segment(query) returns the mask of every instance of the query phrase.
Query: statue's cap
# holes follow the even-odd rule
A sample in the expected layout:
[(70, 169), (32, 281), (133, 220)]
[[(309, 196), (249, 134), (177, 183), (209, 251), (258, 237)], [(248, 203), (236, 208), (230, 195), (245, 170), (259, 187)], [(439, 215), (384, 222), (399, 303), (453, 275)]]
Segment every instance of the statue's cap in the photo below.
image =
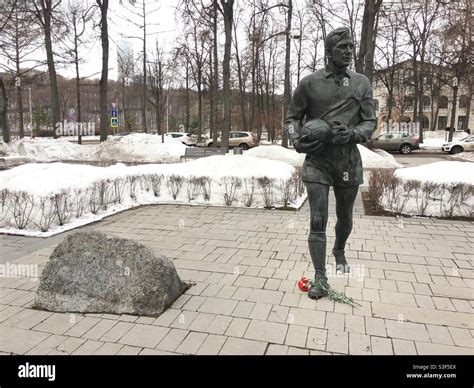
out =
[(330, 32), (327, 36), (325, 40), (325, 48), (327, 49), (333, 46), (340, 41), (344, 39), (348, 39), (352, 40), (352, 37), (350, 31), (347, 27), (340, 27)]

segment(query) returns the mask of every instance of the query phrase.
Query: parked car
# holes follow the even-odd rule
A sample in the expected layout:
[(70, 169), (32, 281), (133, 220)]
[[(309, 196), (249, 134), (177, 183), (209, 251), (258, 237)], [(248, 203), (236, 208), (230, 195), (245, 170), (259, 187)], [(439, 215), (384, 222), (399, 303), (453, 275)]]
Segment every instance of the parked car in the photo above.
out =
[(174, 132), (169, 132), (165, 134), (165, 135), (181, 141), (184, 145), (191, 146), (195, 146), (197, 145), (197, 141), (194, 136), (190, 133)]
[(368, 143), (368, 148), (373, 149), (381, 149), (387, 151), (397, 151), (404, 155), (408, 155), (414, 150), (420, 149), (418, 136), (399, 132), (386, 132), (372, 138)]
[(442, 151), (448, 152), (451, 154), (455, 154), (467, 151), (474, 151), (474, 136), (468, 136), (464, 138), (463, 139), (446, 143), (442, 145)]
[[(229, 136), (229, 147), (239, 147), (245, 150), (258, 146), (258, 141), (256, 135), (251, 132), (230, 131)], [(207, 147), (214, 147), (214, 144), (212, 138), (205, 142)], [(217, 146), (219, 147), (221, 144), (221, 136), (217, 140)]]

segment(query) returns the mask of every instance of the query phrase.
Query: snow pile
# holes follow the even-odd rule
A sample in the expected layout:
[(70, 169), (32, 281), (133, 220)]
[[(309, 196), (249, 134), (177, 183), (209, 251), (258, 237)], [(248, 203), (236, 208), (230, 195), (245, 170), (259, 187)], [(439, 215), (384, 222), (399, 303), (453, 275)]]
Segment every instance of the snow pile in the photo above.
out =
[(88, 145), (79, 145), (70, 141), (72, 139), (64, 137), (59, 139), (43, 138), (25, 138), (17, 141), (13, 141), (10, 145), (0, 144), (0, 155), (3, 151), (8, 156), (20, 155), (37, 162), (65, 161), (104, 161), (127, 162), (170, 163), (180, 162), (180, 157), (184, 155), (186, 147), (180, 141), (167, 136), (163, 145), (161, 136), (136, 133), (125, 136), (109, 136), (108, 140), (100, 144)]
[(109, 137), (107, 141), (99, 144), (91, 156), (92, 160), (102, 160), (124, 162), (172, 163), (177, 163), (185, 153), (186, 146), (179, 141), (169, 136), (165, 136), (165, 143), (162, 143), (162, 137), (157, 135), (141, 134), (136, 133), (125, 136)]
[(18, 153), (15, 152), (10, 145), (2, 141), (0, 141), (0, 157), (5, 156), (18, 156)]
[(11, 152), (15, 154), (19, 154), (29, 159), (42, 162), (62, 160), (86, 160), (90, 158), (91, 146), (84, 146), (72, 143), (63, 138), (58, 139), (42, 138), (22, 138), (24, 139), (12, 141), (10, 145)]
[(284, 162), (239, 155), (227, 155), (203, 158), (188, 163), (168, 164), (152, 164), (133, 166), (118, 164), (108, 167), (100, 167), (59, 163), (45, 164), (30, 164), (0, 172), (0, 232), (46, 237), (99, 220), (106, 216), (140, 205), (169, 203), (214, 206), (254, 207), (285, 206), (298, 208), (305, 200), (304, 189), (295, 168)]
[(261, 146), (253, 148), (245, 152), (245, 155), (248, 155), (256, 157), (269, 159), (283, 161), (293, 166), (302, 166), (304, 162), (306, 154), (302, 154), (298, 153), (293, 149), (288, 149), (281, 146), (275, 145), (271, 145), (269, 146)]
[(393, 156), (387, 153), (377, 149), (377, 153), (370, 150), (362, 145), (358, 145), (358, 148), (361, 155), (364, 168), (400, 168), (401, 166), (394, 158)]
[(444, 161), (424, 165), (396, 170), (395, 175), (404, 180), (414, 180), (422, 182), (430, 182), (451, 184), (464, 183), (474, 185), (474, 164), (454, 161)]
[[(245, 155), (247, 155), (274, 160), (278, 160), (283, 161), (294, 166), (302, 166), (305, 160), (306, 154), (301, 154), (292, 149), (288, 149), (278, 146), (272, 145), (274, 146), (262, 146), (256, 147), (250, 150), (246, 151)], [(377, 150), (374, 152), (363, 146), (357, 145), (361, 155), (364, 168), (398, 168), (403, 167), (398, 163), (397, 163), (393, 156), (381, 150)]]
[[(424, 136), (423, 143), (419, 144), (421, 149), (432, 150), (441, 150), (443, 144), (447, 143), (447, 132), (443, 131), (428, 131), (424, 132)], [(453, 141), (459, 140), (470, 135), (468, 133), (459, 131), (455, 131), (453, 134)]]

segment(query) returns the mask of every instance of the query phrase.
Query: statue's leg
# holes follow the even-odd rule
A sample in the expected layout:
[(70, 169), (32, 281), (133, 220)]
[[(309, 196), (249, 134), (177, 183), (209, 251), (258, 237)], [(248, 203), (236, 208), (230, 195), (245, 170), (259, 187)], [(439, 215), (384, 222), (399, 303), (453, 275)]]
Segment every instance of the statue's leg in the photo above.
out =
[(334, 187), (334, 189), (336, 200), (336, 208), (337, 222), (335, 228), (335, 236), (336, 234), (335, 244), (333, 250), (333, 254), (336, 260), (336, 271), (340, 271), (346, 273), (350, 271), (345, 256), (345, 246), (348, 238), (351, 233), (353, 225), (353, 210), (354, 204), (358, 191), (359, 186), (354, 186), (352, 187)]
[(305, 183), (308, 195), (308, 199), (310, 204), (310, 231), (308, 239), (309, 251), (315, 270), (315, 286), (311, 288), (308, 294), (310, 298), (317, 299), (327, 295), (327, 291), (323, 288), (317, 285), (318, 281), (327, 286), (326, 267), (326, 229), (328, 218), (328, 200), (329, 186), (317, 183), (307, 182)]

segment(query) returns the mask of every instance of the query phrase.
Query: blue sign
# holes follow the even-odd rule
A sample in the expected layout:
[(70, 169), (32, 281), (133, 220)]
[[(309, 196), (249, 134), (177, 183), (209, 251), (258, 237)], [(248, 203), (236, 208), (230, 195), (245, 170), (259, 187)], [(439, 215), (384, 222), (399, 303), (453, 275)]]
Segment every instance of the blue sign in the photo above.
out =
[(114, 118), (118, 117), (118, 114), (116, 110), (112, 110), (111, 116)]

